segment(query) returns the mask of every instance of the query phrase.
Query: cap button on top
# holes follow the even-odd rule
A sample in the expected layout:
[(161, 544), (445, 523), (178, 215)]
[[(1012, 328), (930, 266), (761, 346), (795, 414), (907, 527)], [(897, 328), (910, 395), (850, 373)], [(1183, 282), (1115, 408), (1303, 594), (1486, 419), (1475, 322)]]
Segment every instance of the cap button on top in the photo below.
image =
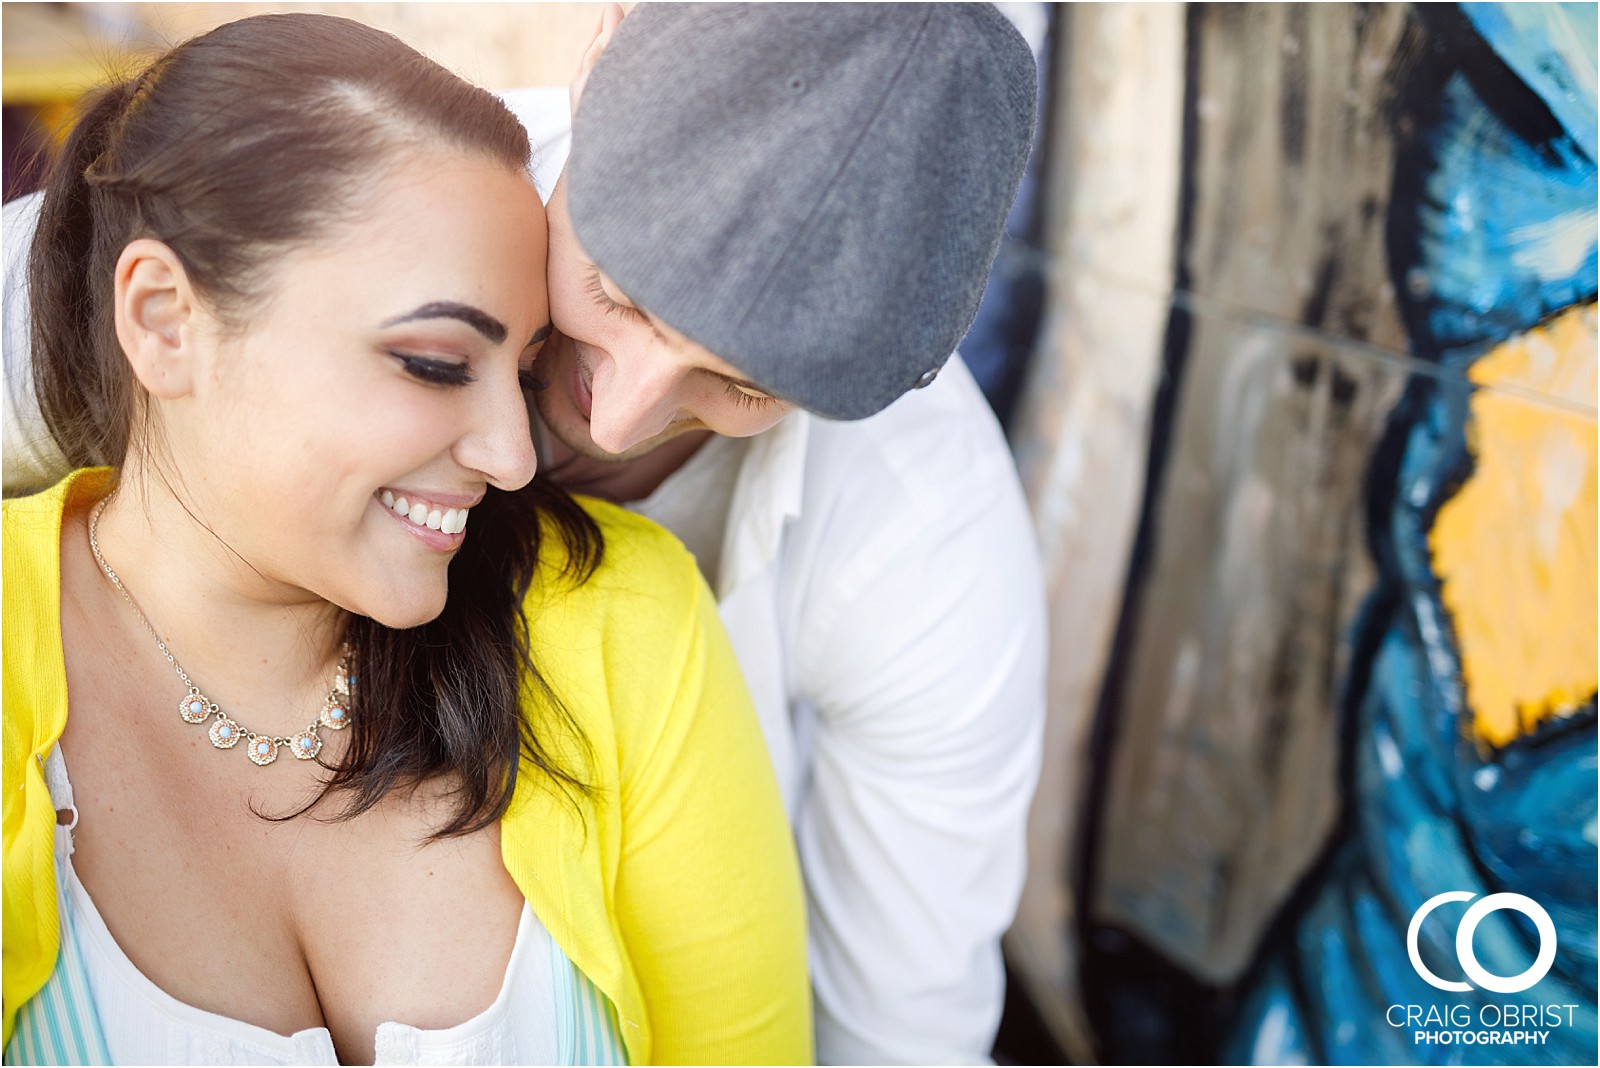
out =
[(932, 383), (937, 377), (939, 373), (939, 368), (933, 368), (923, 373), (914, 384), (913, 389), (921, 389), (926, 387)]

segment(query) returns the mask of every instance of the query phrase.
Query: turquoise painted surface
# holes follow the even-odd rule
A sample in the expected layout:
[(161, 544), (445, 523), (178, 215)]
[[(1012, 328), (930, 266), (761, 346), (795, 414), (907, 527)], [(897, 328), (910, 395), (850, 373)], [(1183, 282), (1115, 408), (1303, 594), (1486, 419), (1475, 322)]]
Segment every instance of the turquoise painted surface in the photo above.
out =
[[(1330, 854), (1305, 887), (1246, 988), (1222, 1058), (1242, 1063), (1547, 1064), (1596, 1062), (1596, 823), (1597, 771), (1595, 701), (1494, 753), (1482, 753), (1471, 735), (1457, 649), (1428, 551), (1428, 533), (1439, 506), (1455, 492), (1472, 465), (1466, 442), (1469, 392), (1463, 376), (1413, 380), (1394, 412), (1369, 474), (1368, 523), (1380, 583), (1356, 627), (1356, 656), (1345, 692), (1347, 819)], [(1452, 31), (1402, 89), (1401, 114), (1414, 133), (1403, 145), (1390, 212), (1391, 264), (1415, 352), (1459, 373), (1502, 340), (1596, 294), (1596, 7), (1588, 4), (1479, 5), (1443, 17), (1420, 12), (1425, 28)], [(1425, 984), (1407, 958), (1406, 929), (1418, 905), (1445, 890), (1524, 893), (1550, 912), (1559, 949), (1549, 976), (1524, 993), (1444, 992)], [(1416, 1042), (1413, 1027), (1391, 1027), (1395, 1006), (1446, 1013), (1440, 1030), (1487, 1034), (1509, 1006), (1540, 1009), (1538, 1042), (1513, 1045)], [(1481, 923), (1473, 946), (1484, 968), (1513, 976), (1528, 967), (1537, 949), (1533, 927), (1515, 912), (1499, 911)], [(1461, 977), (1453, 937), (1466, 904), (1442, 906), (1421, 929), (1420, 956), (1442, 978)]]

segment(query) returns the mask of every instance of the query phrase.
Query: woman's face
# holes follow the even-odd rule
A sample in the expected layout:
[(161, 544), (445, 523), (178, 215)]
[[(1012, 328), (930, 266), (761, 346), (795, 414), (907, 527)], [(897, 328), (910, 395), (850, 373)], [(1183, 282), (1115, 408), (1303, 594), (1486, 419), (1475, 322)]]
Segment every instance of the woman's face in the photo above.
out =
[(529, 178), (495, 163), (445, 154), (386, 168), (355, 218), (332, 226), (309, 248), (281, 255), (271, 265), (264, 299), (215, 340), (190, 396), (160, 405), (163, 436), (187, 503), (284, 603), (321, 599), (395, 627), (415, 626), (436, 616), (445, 603), (447, 570), (486, 488), (517, 489), (534, 477), (535, 462), (522, 383), (550, 327), (545, 285), (546, 229), (543, 209)]

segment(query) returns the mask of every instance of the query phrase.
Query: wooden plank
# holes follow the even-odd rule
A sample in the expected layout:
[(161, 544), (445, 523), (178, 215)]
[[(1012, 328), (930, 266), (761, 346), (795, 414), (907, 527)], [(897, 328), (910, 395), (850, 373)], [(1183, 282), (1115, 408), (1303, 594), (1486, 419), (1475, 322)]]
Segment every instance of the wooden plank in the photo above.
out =
[(1202, 980), (1223, 984), (1239, 976), (1274, 912), (1325, 841), (1336, 811), (1337, 691), (1347, 655), (1343, 637), (1371, 578), (1360, 529), (1362, 481), (1375, 437), (1408, 372), (1384, 249), (1384, 215), (1392, 180), (1392, 150), (1385, 112), (1386, 76), (1408, 14), (1400, 5), (1196, 6), (1190, 21), (1196, 65), (1193, 154), (1186, 162), (1192, 219), (1183, 252), (1185, 335), (1164, 480), (1147, 523), (1154, 548), (1140, 585), (1111, 715), (1117, 732), (1091, 911), (1097, 920), (1131, 930)]
[(1122, 594), (1126, 557), (1138, 519), (1150, 407), (1159, 370), (1174, 267), (1182, 118), (1184, 14), (1179, 4), (1072, 6), (1058, 12), (1055, 107), (1047, 172), (1048, 250), (1056, 266), (1050, 273), (1045, 322), (1013, 436), (1042, 546), (1049, 596), (1051, 635), (1048, 714), (1042, 775), (1029, 822), (1029, 873), (1007, 948), (1014, 972), (1021, 976), (1054, 1038), (1077, 1063), (1091, 1063), (1095, 1052), (1080, 1004), (1075, 863), (1089, 730)]

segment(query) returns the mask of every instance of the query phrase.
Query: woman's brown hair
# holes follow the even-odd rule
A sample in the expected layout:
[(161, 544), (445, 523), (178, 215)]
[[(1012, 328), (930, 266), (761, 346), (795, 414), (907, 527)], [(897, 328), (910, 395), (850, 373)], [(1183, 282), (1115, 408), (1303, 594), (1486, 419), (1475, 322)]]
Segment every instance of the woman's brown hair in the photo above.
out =
[[(343, 18), (301, 13), (257, 16), (225, 25), (166, 52), (139, 75), (89, 97), (48, 178), (29, 264), (35, 387), (51, 433), (72, 465), (122, 465), (131, 448), (153, 448), (147, 405), (116, 339), (112, 302), (113, 270), (123, 247), (138, 237), (156, 238), (173, 248), (196, 289), (234, 328), (245, 329), (277, 255), (316, 241), (333, 224), (360, 209), (363, 192), (402, 154), (430, 147), (461, 151), (525, 171), (531, 152), (524, 128), (499, 100), (427, 59), (391, 35)], [(465, 834), (495, 822), (508, 806), (523, 757), (562, 787), (583, 789), (581, 776), (557, 763), (522, 701), (525, 686), (546, 726), (567, 714), (531, 660), (523, 599), (535, 577), (544, 535), (563, 541), (562, 566), (542, 579), (583, 582), (598, 565), (604, 548), (598, 526), (566, 493), (538, 478), (520, 492), (488, 491), (449, 570), (449, 594), (442, 615), (420, 627), (396, 631), (365, 617), (351, 617), (346, 635), (360, 653), (350, 747), (317, 800), (343, 791), (345, 818), (367, 810), (393, 789), (448, 775), (453, 808), (437, 835)]]

